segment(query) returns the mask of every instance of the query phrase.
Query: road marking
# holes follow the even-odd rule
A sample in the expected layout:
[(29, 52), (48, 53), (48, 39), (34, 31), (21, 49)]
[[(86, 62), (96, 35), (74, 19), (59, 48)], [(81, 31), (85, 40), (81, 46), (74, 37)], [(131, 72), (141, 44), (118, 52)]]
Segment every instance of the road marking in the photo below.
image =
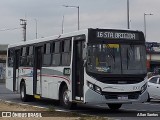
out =
[(149, 105), (147, 104), (152, 105), (159, 106), (160, 104), (154, 103), (142, 103), (147, 105)]
[(142, 111), (147, 112), (149, 110), (145, 110), (141, 109), (143, 110), (132, 109), (122, 108), (119, 110), (131, 111), (141, 112)]
[[(153, 110), (146, 109), (148, 110), (144, 109), (140, 109), (140, 110), (128, 108), (120, 108), (120, 110), (131, 111), (137, 111), (137, 112), (141, 111), (145, 111), (148, 112), (146, 111), (152, 112)], [(146, 105), (155, 106), (159, 106), (160, 104), (148, 103), (141, 103), (143, 104), (139, 103), (137, 104), (140, 105)], [(103, 108), (109, 108), (107, 106), (97, 105), (95, 105), (95, 106)]]
[[(132, 111), (130, 110), (134, 111), (132, 110), (137, 111), (148, 111), (146, 110), (142, 110), (132, 109), (120, 108), (122, 110)], [(106, 107), (99, 105), (95, 105), (98, 107), (108, 108), (107, 107), (106, 105)]]
[(106, 106), (99, 105), (95, 105), (95, 106), (100, 107), (107, 108), (107, 104)]

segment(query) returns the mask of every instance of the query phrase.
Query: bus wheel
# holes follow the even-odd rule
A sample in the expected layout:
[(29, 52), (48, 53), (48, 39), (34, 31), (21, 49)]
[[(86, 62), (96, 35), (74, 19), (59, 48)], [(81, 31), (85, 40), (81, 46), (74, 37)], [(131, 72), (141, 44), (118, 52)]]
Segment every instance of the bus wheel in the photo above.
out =
[(69, 92), (67, 86), (64, 86), (62, 89), (62, 91), (60, 95), (60, 104), (65, 108), (70, 109), (74, 109), (76, 107), (76, 103), (71, 103), (69, 100)]
[(29, 96), (26, 94), (26, 87), (25, 82), (22, 82), (20, 85), (20, 96), (22, 101), (25, 102), (27, 101)]
[(123, 105), (121, 104), (108, 104), (109, 108), (113, 110), (117, 110)]

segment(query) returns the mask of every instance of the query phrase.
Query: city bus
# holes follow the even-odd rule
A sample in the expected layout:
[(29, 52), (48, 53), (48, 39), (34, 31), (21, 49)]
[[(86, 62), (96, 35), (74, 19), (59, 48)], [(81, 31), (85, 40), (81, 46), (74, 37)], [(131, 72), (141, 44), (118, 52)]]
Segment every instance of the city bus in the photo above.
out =
[(44, 98), (56, 100), (64, 107), (70, 109), (76, 106), (77, 103), (98, 105), (103, 104), (107, 104), (110, 109), (119, 109), (123, 104), (134, 103), (139, 103), (147, 101), (148, 96), (147, 89), (147, 82), (146, 77), (147, 73), (146, 62), (146, 57), (145, 40), (142, 31), (113, 29), (88, 28), (88, 29), (73, 32), (49, 37), (15, 43), (8, 46), (6, 77), (6, 88), (19, 93), (22, 101), (29, 101), (33, 99), (42, 99)]

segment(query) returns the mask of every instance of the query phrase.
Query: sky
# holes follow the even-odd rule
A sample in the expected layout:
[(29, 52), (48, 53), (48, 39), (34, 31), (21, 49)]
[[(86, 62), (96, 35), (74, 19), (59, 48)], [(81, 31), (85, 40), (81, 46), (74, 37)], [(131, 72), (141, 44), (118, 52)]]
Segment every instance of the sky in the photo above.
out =
[[(0, 44), (9, 44), (17, 42), (23, 41), (23, 34), (22, 29), (20, 23), (20, 19), (27, 19), (27, 40), (31, 40), (36, 38), (36, 22), (37, 24), (37, 32), (38, 38), (51, 36), (58, 35), (62, 33), (62, 21), (64, 15), (64, 33), (72, 32), (77, 30), (77, 23), (78, 9), (69, 7), (67, 8), (62, 5), (79, 6), (80, 10), (80, 29), (93, 28), (102, 28), (123, 29), (127, 29), (127, 0), (0, 0), (0, 40)], [(144, 31), (144, 13), (148, 14), (152, 13), (154, 15), (146, 15), (146, 41), (155, 42), (160, 42), (160, 0), (129, 0), (130, 8), (129, 12), (130, 14), (130, 29)]]

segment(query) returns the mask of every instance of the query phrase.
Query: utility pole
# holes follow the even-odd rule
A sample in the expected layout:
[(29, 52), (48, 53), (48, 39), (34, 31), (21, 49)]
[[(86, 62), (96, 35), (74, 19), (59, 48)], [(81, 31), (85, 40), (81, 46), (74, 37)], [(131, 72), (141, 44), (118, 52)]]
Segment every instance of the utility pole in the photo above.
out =
[(36, 40), (38, 37), (37, 26), (37, 19), (35, 19), (36, 27)]
[(151, 14), (148, 14), (144, 13), (144, 35), (146, 40), (146, 15), (154, 15), (150, 13)]
[(22, 26), (23, 30), (23, 36), (25, 42), (26, 40), (26, 30), (27, 20), (24, 19), (20, 19), (20, 25)]
[(62, 23), (62, 35), (64, 31), (64, 16), (63, 14)]
[(78, 29), (79, 31), (80, 27), (79, 23), (80, 25), (79, 21), (80, 23), (79, 18), (80, 20), (79, 15), (79, 6), (77, 6), (78, 12)]
[(79, 21), (80, 17), (80, 12), (79, 14), (80, 10), (79, 11), (80, 7), (79, 6), (75, 6), (63, 5), (65, 7), (77, 8), (78, 12), (78, 31), (80, 28), (80, 19)]
[(129, 20), (130, 22), (129, 17), (129, 0), (127, 0), (127, 28), (130, 29), (130, 23)]

